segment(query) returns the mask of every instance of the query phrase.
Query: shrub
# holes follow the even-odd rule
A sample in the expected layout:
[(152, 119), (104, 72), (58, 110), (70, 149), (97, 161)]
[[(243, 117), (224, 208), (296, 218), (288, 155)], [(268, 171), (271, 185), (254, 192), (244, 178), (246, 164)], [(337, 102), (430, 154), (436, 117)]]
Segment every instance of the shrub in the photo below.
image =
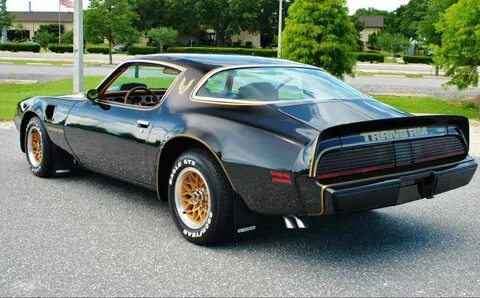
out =
[(371, 63), (376, 62), (383, 63), (384, 61), (384, 55), (380, 54), (372, 53), (365, 53), (361, 52), (363, 53), (356, 53), (357, 62), (358, 61), (365, 62), (369, 62)]
[(18, 52), (16, 51), (36, 52), (36, 53), (40, 52), (41, 47), (37, 44), (27, 43), (29, 44), (15, 43), (5, 43), (1, 44), (0, 42), (0, 50)]
[(72, 53), (73, 51), (73, 45), (69, 44), (49, 44), (48, 47), (49, 50), (56, 53)]
[(404, 62), (407, 63), (418, 63), (429, 64), (433, 64), (433, 60), (432, 57), (428, 56), (412, 56), (404, 55), (403, 58)]
[(63, 34), (62, 34), (61, 38), (61, 42), (64, 44), (73, 44), (74, 34), (73, 36), (73, 31), (68, 31)]
[(142, 46), (132, 46), (128, 48), (128, 54), (130, 55), (149, 54), (153, 54), (158, 53), (158, 51), (156, 47)]
[(212, 47), (171, 47), (166, 51), (169, 53), (193, 53), (216, 54), (232, 54), (249, 55), (267, 57), (276, 57), (278, 52), (274, 49), (268, 49), (246, 48), (234, 48)]
[(89, 53), (94, 53), (109, 54), (109, 47), (105, 45), (91, 45), (86, 47), (86, 51)]
[(49, 43), (51, 43), (55, 38), (55, 36), (51, 33), (44, 31), (38, 31), (35, 35), (34, 40), (43, 48), (47, 48)]

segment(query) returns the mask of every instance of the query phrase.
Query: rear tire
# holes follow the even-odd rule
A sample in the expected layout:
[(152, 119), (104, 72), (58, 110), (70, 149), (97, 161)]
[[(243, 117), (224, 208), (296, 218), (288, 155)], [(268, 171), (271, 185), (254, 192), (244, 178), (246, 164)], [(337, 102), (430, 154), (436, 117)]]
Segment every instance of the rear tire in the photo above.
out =
[(182, 154), (175, 162), (171, 171), (168, 184), (168, 199), (172, 217), (178, 229), (188, 241), (201, 245), (211, 245), (229, 242), (233, 236), (233, 204), (234, 192), (222, 168), (214, 157), (203, 149), (193, 149)]
[(31, 118), (26, 127), (25, 132), (25, 152), (28, 164), (29, 164), (31, 172), (38, 177), (51, 177), (53, 166), (51, 149), (53, 145), (49, 138), (45, 128), (41, 120), (37, 116)]

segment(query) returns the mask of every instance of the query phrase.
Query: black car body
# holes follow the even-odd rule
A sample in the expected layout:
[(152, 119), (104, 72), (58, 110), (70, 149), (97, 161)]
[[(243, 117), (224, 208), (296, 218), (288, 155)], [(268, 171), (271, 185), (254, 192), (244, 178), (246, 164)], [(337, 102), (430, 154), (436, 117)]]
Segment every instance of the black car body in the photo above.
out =
[[(425, 198), (466, 185), (471, 179), (477, 167), (476, 162), (468, 156), (469, 136), (468, 119), (458, 116), (413, 116), (365, 96), (293, 101), (284, 100), (254, 101), (239, 99), (238, 95), (222, 98), (208, 90), (201, 94), (201, 87), (215, 75), (229, 70), (271, 68), (294, 68), (321, 71), (317, 68), (284, 60), (239, 56), (205, 55), (155, 55), (136, 58), (121, 65), (97, 87), (98, 98), (91, 100), (82, 95), (37, 97), (27, 99), (19, 103), (15, 123), (20, 132), (21, 149), (26, 152), (26, 127), (32, 117), (37, 116), (41, 120), (54, 147), (54, 159), (52, 173), (62, 174), (69, 171), (72, 160), (90, 170), (109, 175), (157, 191), (159, 198), (167, 200), (169, 183), (175, 174), (175, 162), (181, 153), (192, 148), (200, 148), (212, 156), (224, 172), (235, 195), (235, 232), (253, 229), (252, 224), (241, 220), (252, 214), (295, 216), (312, 216), (344, 213), (395, 205)], [(139, 105), (125, 98), (125, 92), (145, 84), (129, 83), (112, 88), (109, 84), (127, 71), (138, 72), (138, 67), (161, 66), (165, 75), (175, 76), (168, 88), (154, 90), (160, 103)], [(264, 83), (253, 83), (244, 88), (243, 92), (261, 92), (261, 97), (270, 92)], [(139, 100), (143, 102), (149, 97), (148, 92), (140, 88)]]

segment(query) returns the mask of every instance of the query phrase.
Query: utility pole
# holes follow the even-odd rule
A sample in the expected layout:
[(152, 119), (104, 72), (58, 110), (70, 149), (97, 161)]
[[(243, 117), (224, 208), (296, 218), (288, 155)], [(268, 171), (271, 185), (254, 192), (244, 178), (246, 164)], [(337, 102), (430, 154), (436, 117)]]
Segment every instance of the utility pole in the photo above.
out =
[(74, 50), (73, 85), (73, 92), (78, 93), (83, 92), (83, 55), (83, 0), (74, 0), (74, 46)]
[(59, 35), (58, 39), (58, 43), (61, 44), (61, 1), (59, 0), (58, 9), (58, 37)]
[[(1, 39), (0, 43), (6, 43), (7, 41), (7, 36), (8, 32), (7, 28), (0, 28), (0, 33)], [(7, 13), (6, 8), (6, 0), (0, 0), (0, 12), (1, 14), (5, 14)]]
[(283, 0), (279, 0), (279, 11), (278, 26), (278, 30), (277, 55), (278, 58), (281, 58), (281, 53), (282, 45), (281, 41), (282, 37), (283, 15)]

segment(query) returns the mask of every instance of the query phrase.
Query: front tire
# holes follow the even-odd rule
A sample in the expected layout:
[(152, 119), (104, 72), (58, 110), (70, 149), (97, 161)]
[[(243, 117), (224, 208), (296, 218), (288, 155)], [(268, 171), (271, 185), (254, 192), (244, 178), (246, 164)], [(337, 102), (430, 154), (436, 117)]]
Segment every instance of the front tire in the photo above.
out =
[(53, 145), (50, 140), (43, 124), (39, 118), (35, 116), (36, 117), (31, 118), (26, 127), (25, 132), (25, 150), (27, 161), (33, 174), (39, 177), (48, 177), (52, 176), (52, 167), (53, 169), (51, 149)]
[(214, 157), (206, 151), (199, 149), (193, 149), (182, 154), (175, 162), (171, 171), (168, 184), (168, 194), (169, 204), (173, 219), (177, 227), (185, 238), (191, 242), (202, 245), (211, 245), (228, 242), (233, 236), (233, 190), (223, 170)]

